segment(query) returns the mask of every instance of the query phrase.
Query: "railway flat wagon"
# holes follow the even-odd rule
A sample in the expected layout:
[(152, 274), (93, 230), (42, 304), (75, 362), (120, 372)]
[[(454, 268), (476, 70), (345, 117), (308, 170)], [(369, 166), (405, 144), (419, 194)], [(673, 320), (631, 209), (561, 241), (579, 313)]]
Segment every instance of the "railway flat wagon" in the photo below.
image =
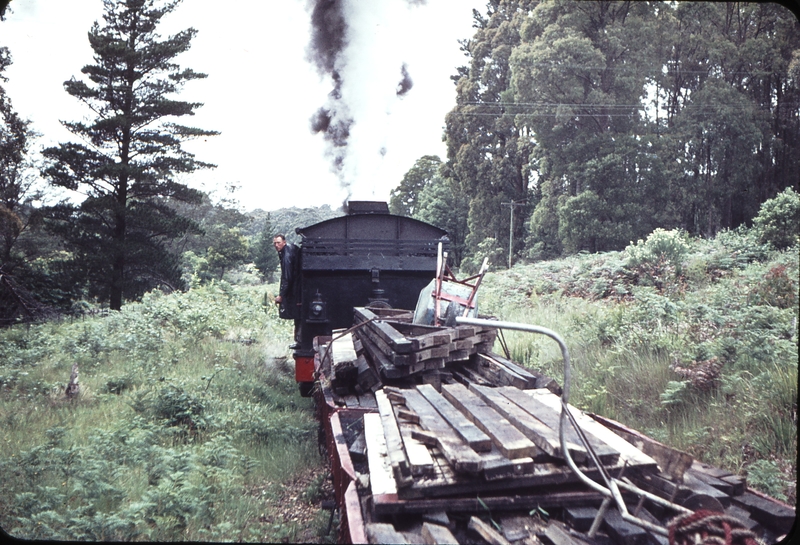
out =
[[(302, 299), (301, 342), (294, 355), (302, 394), (314, 395), (322, 440), (330, 461), (338, 515), (338, 541), (344, 543), (480, 543), (526, 545), (688, 545), (692, 544), (765, 545), (795, 539), (796, 508), (748, 488), (746, 478), (708, 465), (620, 423), (582, 411), (569, 404), (571, 373), (567, 346), (557, 333), (535, 325), (509, 323), (478, 315), (474, 296), (481, 279), (474, 283), (469, 297), (445, 296), (441, 286), (449, 270), (441, 254), (447, 243), (446, 232), (418, 221), (389, 214), (385, 203), (352, 202), (348, 215), (297, 230), (302, 235)], [(545, 335), (560, 346), (565, 367), (560, 381), (512, 361), (498, 332), (507, 329)], [(458, 315), (440, 310), (454, 302), (460, 305)], [(429, 322), (431, 300), (436, 320)]]

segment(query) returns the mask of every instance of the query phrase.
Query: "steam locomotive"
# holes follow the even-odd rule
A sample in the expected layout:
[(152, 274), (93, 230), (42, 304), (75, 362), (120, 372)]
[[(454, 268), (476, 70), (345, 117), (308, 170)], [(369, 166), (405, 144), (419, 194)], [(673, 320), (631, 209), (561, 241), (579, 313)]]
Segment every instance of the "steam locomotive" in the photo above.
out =
[(367, 306), (389, 308), (414, 309), (421, 290), (435, 277), (439, 243), (445, 251), (449, 244), (446, 231), (418, 220), (390, 214), (387, 203), (375, 201), (349, 201), (346, 215), (296, 229), (301, 238), (299, 257), (300, 328), (298, 345), (292, 354), (295, 361), (295, 376), (302, 396), (310, 396), (314, 380), (314, 361), (313, 338), (320, 336), (330, 336), (332, 330), (352, 327), (354, 308)]

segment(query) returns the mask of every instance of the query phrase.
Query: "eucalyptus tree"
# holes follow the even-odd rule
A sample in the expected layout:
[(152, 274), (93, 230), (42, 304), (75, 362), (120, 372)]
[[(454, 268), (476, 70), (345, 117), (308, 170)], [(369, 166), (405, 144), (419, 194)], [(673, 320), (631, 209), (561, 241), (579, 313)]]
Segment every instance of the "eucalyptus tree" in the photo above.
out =
[(794, 52), (800, 50), (800, 23), (788, 9), (778, 4), (731, 3), (677, 3), (671, 14), (669, 52), (662, 72), (656, 80), (666, 109), (664, 135), (678, 143), (674, 148), (676, 158), (685, 167), (674, 173), (682, 194), (687, 196), (681, 208), (684, 212), (683, 222), (688, 231), (712, 235), (721, 228), (730, 228), (751, 220), (757, 214), (759, 205), (783, 189), (797, 184), (797, 173), (800, 169), (800, 87), (790, 68)]
[(47, 162), (44, 172), (51, 184), (84, 193), (85, 198), (79, 206), (63, 205), (53, 211), (54, 220), (90, 284), (90, 293), (109, 303), (111, 309), (120, 309), (124, 300), (133, 298), (156, 286), (181, 287), (179, 258), (166, 250), (165, 242), (195, 228), (193, 222), (177, 214), (166, 200), (200, 202), (201, 194), (177, 180), (177, 175), (215, 166), (200, 161), (181, 147), (188, 139), (219, 134), (177, 123), (175, 119), (191, 115), (203, 104), (176, 100), (173, 96), (188, 82), (207, 77), (203, 74), (179, 66), (174, 59), (189, 48), (197, 30), (190, 28), (163, 39), (156, 31), (164, 16), (176, 9), (181, 0), (103, 0), (103, 23), (95, 22), (88, 34), (95, 61), (81, 69), (86, 79), (73, 78), (64, 83), (65, 90), (88, 107), (90, 121), (62, 122), (80, 141), (60, 144), (43, 151)]
[(441, 173), (437, 173), (417, 196), (416, 209), (412, 217), (429, 223), (447, 231), (450, 242), (449, 254), (456, 266), (460, 266), (466, 253), (467, 219), (469, 211), (469, 200), (467, 196), (461, 189), (460, 185), (451, 178), (444, 177)]
[(520, 108), (519, 115), (533, 131), (537, 143), (530, 160), (537, 167), (538, 189), (541, 193), (529, 227), (541, 256), (581, 250), (598, 251), (614, 249), (648, 233), (655, 226), (660, 211), (652, 206), (653, 198), (663, 193), (662, 169), (646, 125), (643, 107), (647, 79), (656, 68), (652, 35), (656, 29), (655, 4), (643, 2), (576, 2), (558, 0), (539, 4), (521, 27), (522, 42), (510, 57), (513, 97)]
[[(534, 0), (492, 0), (488, 3), (486, 16), (474, 11), (476, 32), (472, 39), (462, 43), (462, 47), (469, 60), (469, 65), (461, 68), (456, 79), (456, 105), (446, 116), (446, 137), (448, 160), (444, 175), (458, 183), (470, 200), (466, 248), (468, 253), (486, 238), (493, 238), (507, 248), (509, 243), (509, 224), (511, 208), (502, 204), (513, 202), (524, 202), (529, 196), (530, 169), (529, 158), (533, 144), (529, 128), (515, 116), (515, 109), (510, 91), (511, 71), (508, 60), (520, 42), (520, 27), (530, 11), (539, 3)], [(518, 221), (513, 236), (521, 239), (523, 221)], [(522, 246), (521, 241), (513, 244), (516, 249)]]
[(419, 195), (431, 182), (438, 173), (442, 165), (441, 159), (437, 156), (426, 155), (418, 159), (412, 167), (404, 176), (397, 188), (391, 190), (389, 206), (391, 213), (411, 217), (417, 212)]

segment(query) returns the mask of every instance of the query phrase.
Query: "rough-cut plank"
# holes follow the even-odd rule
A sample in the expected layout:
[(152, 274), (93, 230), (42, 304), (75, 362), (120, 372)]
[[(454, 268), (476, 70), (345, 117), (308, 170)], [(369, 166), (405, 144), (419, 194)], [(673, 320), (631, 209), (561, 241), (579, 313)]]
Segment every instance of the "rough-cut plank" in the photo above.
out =
[(472, 384), (476, 384), (490, 386), (494, 384), (466, 366), (461, 367), (452, 369), (453, 377), (459, 382), (466, 385)]
[[(625, 461), (630, 465), (638, 466), (642, 468), (656, 468), (656, 461), (651, 457), (645, 454), (613, 431), (592, 417), (585, 414), (570, 404), (569, 409), (583, 430), (590, 433), (620, 453), (620, 461)], [(540, 401), (549, 405), (553, 409), (560, 410), (561, 404), (560, 398), (547, 389), (536, 389), (526, 391), (527, 395), (537, 396)]]
[(461, 339), (473, 336), (477, 334), (483, 329), (478, 326), (460, 325), (453, 328), (456, 332), (456, 338)]
[(596, 517), (598, 510), (596, 507), (580, 506), (565, 508), (563, 513), (564, 519), (570, 526), (576, 530), (583, 532), (587, 532), (591, 528), (592, 524)]
[[(560, 424), (560, 410), (555, 410), (548, 404), (542, 402), (538, 396), (533, 396), (515, 388), (507, 387), (498, 388), (499, 392), (549, 427), (558, 435)], [(602, 464), (614, 463), (619, 457), (619, 452), (594, 436), (590, 431), (583, 430), (587, 440)], [(576, 431), (567, 419), (566, 423), (565, 436), (571, 454), (575, 450), (585, 456), (586, 452)], [(580, 458), (575, 460), (579, 462)]]
[(690, 489), (696, 494), (702, 494), (714, 498), (720, 502), (724, 508), (730, 505), (731, 499), (729, 495), (715, 487), (714, 487), (695, 476), (691, 471), (687, 471), (684, 475), (683, 486)]
[(542, 527), (539, 521), (530, 516), (513, 515), (511, 516), (504, 516), (500, 518), (500, 524), (503, 535), (508, 541), (513, 542), (528, 538), (533, 535), (538, 531), (540, 531)]
[(752, 519), (761, 523), (768, 528), (773, 528), (780, 533), (788, 533), (796, 519), (796, 514), (795, 510), (788, 506), (774, 501), (771, 501), (751, 491), (748, 491), (741, 495), (733, 498), (733, 502), (737, 505), (749, 511)]
[(422, 526), (422, 534), (424, 541), (427, 545), (438, 545), (457, 544), (458, 542), (449, 529), (441, 525), (424, 522)]
[(617, 545), (645, 545), (649, 539), (649, 535), (647, 531), (640, 527), (630, 523), (624, 520), (615, 507), (607, 511), (603, 520), (603, 526)]
[(472, 516), (468, 524), (468, 528), (479, 534), (484, 540), (493, 545), (510, 545), (510, 543), (498, 532), (488, 524), (484, 522), (476, 516)]
[(411, 351), (412, 347), (411, 342), (403, 335), (390, 325), (379, 319), (377, 315), (370, 310), (362, 307), (358, 307), (354, 309), (355, 313), (355, 321), (359, 323), (372, 319), (373, 321), (365, 326), (378, 334), (384, 341), (388, 343), (399, 353), (406, 353)]
[(536, 380), (530, 381), (526, 378), (500, 363), (491, 356), (484, 354), (477, 354), (476, 365), (476, 370), (488, 378), (491, 377), (496, 384), (504, 386), (512, 386), (517, 388), (524, 389), (532, 387)]
[(370, 393), (359, 394), (359, 401), (361, 409), (377, 409), (377, 404), (375, 400), (374, 394)]
[(377, 402), (390, 463), (397, 485), (401, 487), (409, 485), (414, 481), (411, 472), (411, 467), (407, 457), (403, 442), (391, 404), (383, 391), (379, 390), (375, 392), (376, 403)]
[(539, 377), (530, 371), (498, 354), (491, 352), (488, 356), (515, 373), (525, 378), (528, 382), (530, 388), (535, 387), (536, 382)]
[(354, 363), (357, 358), (357, 355), (353, 343), (353, 338), (351, 332), (334, 339), (332, 343), (332, 356), (334, 364), (334, 368), (341, 364), (350, 363)]
[(381, 351), (369, 337), (359, 330), (357, 334), (362, 342), (365, 350), (374, 364), (376, 368), (384, 379), (394, 379), (407, 375), (406, 371), (401, 367), (396, 367), (392, 361)]
[(436, 445), (456, 472), (478, 473), (482, 468), (481, 457), (462, 440), (451, 426), (444, 421), (434, 407), (416, 390), (407, 390), (404, 394), (407, 407), (415, 412), (420, 418), (420, 426), (435, 436)]
[(383, 497), (375, 499), (375, 511), (378, 516), (404, 513), (409, 514), (418, 514), (434, 511), (445, 510), (450, 513), (465, 513), (484, 512), (488, 508), (493, 512), (530, 510), (539, 507), (547, 510), (572, 506), (593, 505), (600, 505), (604, 497), (600, 492), (586, 491), (583, 486), (581, 491), (551, 491), (528, 495), (488, 496), (480, 496), (480, 500), (473, 494), (469, 496), (434, 498), (398, 499), (396, 495), (389, 497)]
[(692, 467), (685, 474), (684, 476), (688, 475), (692, 475), (692, 477), (728, 495), (733, 495), (734, 486), (730, 483), (704, 473), (695, 471)]
[(585, 545), (583, 541), (573, 538), (565, 528), (557, 521), (551, 521), (545, 529), (543, 534), (555, 545)]
[(373, 495), (396, 494), (397, 488), (389, 460), (380, 415), (376, 413), (367, 413), (363, 415), (365, 437), (367, 445), (367, 455), (370, 478), (370, 488)]
[(366, 526), (367, 535), (370, 543), (375, 544), (405, 544), (408, 542), (403, 535), (395, 529), (392, 524), (384, 523), (367, 523)]
[(691, 465), (691, 469), (696, 472), (700, 472), (713, 477), (720, 479), (727, 476), (733, 475), (730, 471), (712, 466), (708, 464), (702, 462), (698, 460), (693, 460)]
[(688, 471), (701, 480), (714, 487), (732, 496), (743, 494), (746, 490), (746, 478), (732, 474), (729, 471), (714, 467), (694, 459), (691, 467)]
[(532, 474), (534, 470), (534, 460), (530, 457), (511, 460), (505, 456), (498, 450), (496, 446), (492, 445), (492, 451), (482, 455), (483, 465), (483, 475), (486, 480), (494, 480), (525, 475)]
[(413, 319), (414, 310), (387, 308), (373, 307), (369, 307), (368, 310), (381, 319), (395, 323), (406, 323), (410, 324)]
[(411, 470), (412, 476), (431, 475), (434, 473), (434, 463), (430, 455), (429, 449), (420, 441), (413, 437), (414, 429), (412, 428), (413, 424), (401, 423), (399, 425), (401, 436), (402, 436)]
[(351, 481), (348, 486), (344, 494), (345, 508), (345, 512), (347, 519), (347, 525), (349, 532), (349, 543), (366, 543), (367, 541), (362, 513), (355, 480)]
[(357, 382), (363, 392), (374, 391), (380, 387), (381, 382), (377, 372), (369, 365), (363, 354), (358, 357), (356, 362), (358, 371)]
[[(399, 408), (395, 407), (395, 414), (399, 419), (414, 423), (419, 423), (419, 416), (415, 413), (406, 409)], [(390, 400), (394, 401), (391, 396), (387, 396)], [(403, 405), (405, 400), (403, 396), (402, 401)]]
[(412, 345), (412, 351), (418, 351), (435, 346), (448, 344), (454, 341), (455, 336), (455, 332), (447, 328), (414, 324), (389, 323), (399, 332), (406, 336)]
[(412, 353), (398, 353), (391, 344), (387, 342), (371, 328), (367, 326), (357, 331), (358, 338), (363, 342), (365, 338), (370, 339), (372, 347), (365, 347), (369, 351), (376, 349), (382, 353), (393, 365), (400, 366), (405, 366), (415, 361)]
[(734, 488), (730, 494), (736, 496), (745, 493), (747, 486), (747, 482), (745, 477), (734, 475), (729, 475), (731, 476), (722, 477), (721, 480), (729, 484)]
[(443, 393), (445, 397), (491, 438), (493, 442), (506, 457), (513, 459), (517, 458), (534, 457), (538, 452), (536, 445), (505, 419), (476, 395), (460, 384), (443, 385)]
[(426, 399), (453, 428), (458, 434), (471, 448), (477, 452), (486, 452), (491, 450), (492, 444), (492, 440), (462, 413), (449, 402), (430, 385), (424, 384), (417, 386), (417, 391), (423, 395)]
[[(471, 385), (469, 389), (474, 392), (489, 405), (504, 417), (542, 450), (549, 455), (554, 457), (563, 458), (560, 441), (557, 432), (553, 430), (526, 411), (521, 407), (500, 393), (499, 389), (475, 385)], [(570, 453), (577, 462), (585, 460), (587, 456), (586, 450), (582, 446), (569, 442), (568, 446)]]
[(356, 461), (362, 461), (365, 459), (366, 451), (366, 442), (363, 430), (356, 437), (352, 444), (349, 448), (349, 453), (352, 459)]
[(749, 530), (753, 530), (760, 524), (751, 518), (749, 512), (736, 505), (732, 505), (725, 509), (725, 514), (734, 518)]
[[(419, 419), (417, 415), (406, 410), (401, 409), (397, 406), (392, 406), (394, 412), (398, 419), (398, 425), (410, 466), (412, 475), (416, 476), (425, 475), (430, 475), (434, 473), (434, 462), (427, 447), (418, 440), (413, 437), (414, 430), (419, 429), (418, 423)], [(400, 418), (401, 413), (412, 414), (416, 417), (416, 422)]]
[(662, 444), (633, 429), (629, 428), (618, 422), (596, 415), (591, 415), (594, 419), (613, 431), (644, 453), (656, 460), (662, 472), (666, 473), (676, 480), (681, 480), (686, 470), (692, 465), (693, 459), (691, 455)]

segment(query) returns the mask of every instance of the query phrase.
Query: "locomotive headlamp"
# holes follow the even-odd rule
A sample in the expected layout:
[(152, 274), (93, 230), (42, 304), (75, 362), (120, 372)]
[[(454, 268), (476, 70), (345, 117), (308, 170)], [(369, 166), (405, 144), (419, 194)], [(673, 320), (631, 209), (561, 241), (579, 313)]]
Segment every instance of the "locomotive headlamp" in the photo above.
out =
[(322, 297), (318, 289), (312, 300), (309, 304), (307, 322), (314, 323), (327, 322), (326, 302), (322, 298)]

